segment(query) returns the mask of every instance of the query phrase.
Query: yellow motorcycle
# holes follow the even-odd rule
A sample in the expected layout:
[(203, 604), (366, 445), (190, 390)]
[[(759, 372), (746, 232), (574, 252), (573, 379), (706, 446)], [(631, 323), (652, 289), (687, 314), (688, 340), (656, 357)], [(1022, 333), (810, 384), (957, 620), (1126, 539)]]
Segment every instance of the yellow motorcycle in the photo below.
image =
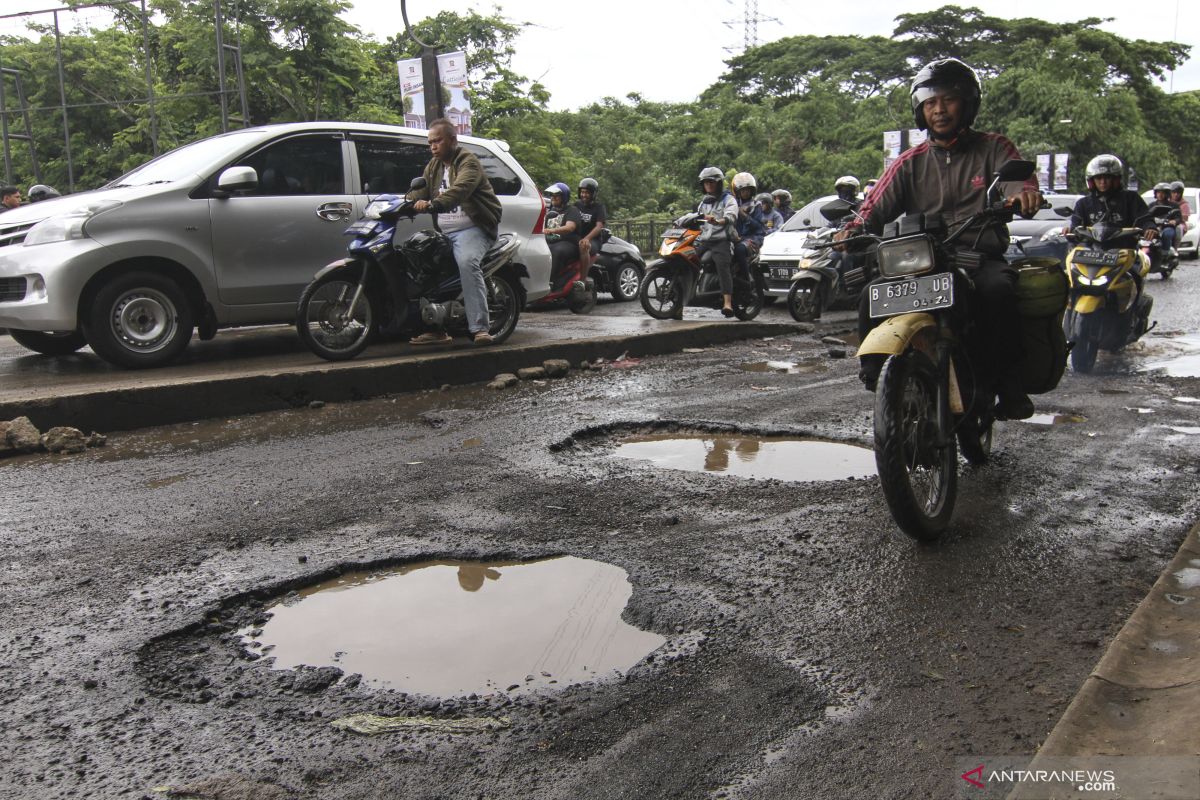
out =
[(1068, 254), (1066, 262), (1070, 286), (1070, 299), (1063, 323), (1064, 332), (1071, 347), (1070, 358), (1073, 369), (1080, 373), (1091, 373), (1100, 349), (1115, 352), (1136, 341), (1152, 328), (1149, 319), (1154, 299), (1144, 290), (1145, 280), (1150, 270), (1150, 259), (1138, 243), (1142, 228), (1121, 226), (1101, 221), (1087, 227), (1076, 227), (1067, 237), (1076, 244)]

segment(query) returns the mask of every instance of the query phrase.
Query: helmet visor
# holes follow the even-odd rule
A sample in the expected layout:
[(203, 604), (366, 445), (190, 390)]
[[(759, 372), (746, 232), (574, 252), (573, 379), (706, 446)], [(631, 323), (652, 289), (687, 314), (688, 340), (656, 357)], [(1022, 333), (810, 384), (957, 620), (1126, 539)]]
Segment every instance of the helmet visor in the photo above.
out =
[(916, 106), (920, 106), (927, 101), (935, 97), (961, 99), (963, 95), (957, 88), (948, 86), (923, 86), (916, 89), (912, 94), (913, 100)]

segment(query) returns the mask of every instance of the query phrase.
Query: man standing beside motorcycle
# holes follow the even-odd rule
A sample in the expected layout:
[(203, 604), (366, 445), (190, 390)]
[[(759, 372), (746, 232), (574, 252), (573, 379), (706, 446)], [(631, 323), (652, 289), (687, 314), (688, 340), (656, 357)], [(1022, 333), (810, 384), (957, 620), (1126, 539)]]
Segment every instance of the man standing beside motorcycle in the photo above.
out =
[[(428, 139), (432, 157), (424, 171), (425, 187), (409, 193), (408, 199), (416, 201), (414, 207), (417, 212), (429, 211), (438, 214), (438, 226), (451, 242), (455, 260), (458, 265), (469, 332), (477, 345), (492, 345), (487, 289), (481, 267), (482, 259), (497, 240), (502, 207), (478, 158), (458, 145), (456, 128), (449, 120), (442, 118), (429, 123)], [(449, 343), (452, 337), (443, 332), (426, 332), (410, 340), (413, 345), (431, 345)], [(433, 187), (439, 187), (435, 195)]]
[[(927, 141), (903, 153), (881, 177), (860, 208), (861, 219), (854, 219), (834, 237), (840, 241), (858, 232), (859, 227), (878, 235), (886, 224), (902, 214), (940, 215), (949, 227), (976, 214), (983, 207), (985, 193), (993, 175), (1004, 162), (1021, 157), (1013, 144), (1001, 134), (977, 132), (971, 128), (981, 105), (981, 86), (975, 70), (956, 58), (931, 61), (913, 79), (909, 96), (916, 126), (929, 132)], [(996, 414), (1003, 419), (1024, 419), (1033, 415), (1033, 403), (1023, 389), (1019, 370), (1022, 354), (1016, 291), (1017, 273), (1003, 258), (1009, 239), (1005, 224), (990, 220), (964, 234), (959, 252), (963, 261), (974, 259), (978, 265), (969, 271), (973, 287), (971, 298), (978, 340), (987, 363), (993, 365), (999, 403)], [(1034, 179), (1006, 186), (1008, 203), (1028, 219), (1040, 208), (1043, 199)], [(876, 354), (860, 357), (860, 379), (873, 391), (885, 358)], [(868, 291), (862, 292), (859, 313), (859, 335), (864, 339), (874, 325), (869, 313)]]
[[(720, 169), (710, 165), (701, 171), (699, 178), (705, 196), (696, 209), (706, 222), (699, 237), (697, 249), (702, 259), (710, 258), (715, 264), (723, 298), (722, 314), (727, 317), (734, 316), (732, 301), (733, 282), (731, 269), (732, 255), (732, 242), (739, 214), (738, 204), (731, 193), (724, 190), (724, 175)], [(679, 309), (681, 315), (682, 302)]]
[(579, 251), (581, 259), (589, 263), (593, 249), (598, 252), (602, 243), (597, 241), (593, 248), (593, 242), (602, 235), (607, 222), (607, 213), (605, 205), (596, 200), (599, 189), (597, 181), (589, 177), (581, 180), (578, 189), (579, 199), (576, 204), (582, 220), (580, 230)]

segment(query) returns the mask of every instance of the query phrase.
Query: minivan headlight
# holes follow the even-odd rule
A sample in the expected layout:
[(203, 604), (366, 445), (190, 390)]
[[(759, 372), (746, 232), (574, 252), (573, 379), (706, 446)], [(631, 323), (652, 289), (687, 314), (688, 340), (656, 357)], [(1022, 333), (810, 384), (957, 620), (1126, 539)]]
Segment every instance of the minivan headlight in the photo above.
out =
[(932, 270), (935, 264), (932, 244), (929, 236), (919, 235), (880, 242), (877, 252), (877, 257), (880, 274), (888, 278), (922, 274)]
[(24, 240), (24, 246), (30, 246), (86, 238), (84, 226), (87, 221), (97, 214), (119, 207), (123, 203), (113, 200), (101, 200), (78, 207), (70, 211), (47, 218), (30, 228)]

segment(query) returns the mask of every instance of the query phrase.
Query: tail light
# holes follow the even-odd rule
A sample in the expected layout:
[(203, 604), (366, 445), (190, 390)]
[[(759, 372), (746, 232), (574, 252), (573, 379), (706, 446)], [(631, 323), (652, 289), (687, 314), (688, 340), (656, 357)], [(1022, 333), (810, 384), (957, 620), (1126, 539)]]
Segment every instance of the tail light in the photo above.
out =
[(537, 235), (544, 233), (544, 224), (547, 210), (545, 200), (545, 199), (539, 196), (539, 201), (541, 204), (541, 209), (539, 215), (532, 231), (532, 234)]

